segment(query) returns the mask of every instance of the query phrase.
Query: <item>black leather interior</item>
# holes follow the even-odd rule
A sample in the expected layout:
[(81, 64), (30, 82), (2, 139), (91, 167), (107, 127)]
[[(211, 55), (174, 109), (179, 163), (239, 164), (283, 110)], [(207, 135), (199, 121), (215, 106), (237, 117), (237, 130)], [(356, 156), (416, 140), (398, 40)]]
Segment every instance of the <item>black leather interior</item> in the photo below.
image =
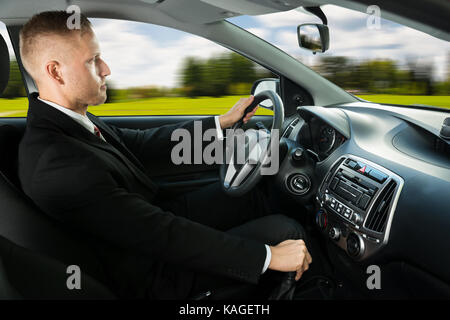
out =
[(71, 273), (67, 274), (67, 269), (68, 265), (56, 259), (27, 249), (19, 246), (0, 236), (0, 252), (1, 256), (0, 265), (0, 287), (4, 288), (0, 292), (0, 298), (7, 299), (98, 299), (114, 299), (114, 295), (100, 283), (87, 274), (82, 272), (80, 267), (80, 290), (74, 289), (69, 289), (67, 285), (68, 279)]
[(17, 166), (18, 146), (20, 142), (21, 138), (23, 134), (19, 129), (13, 126), (5, 124), (0, 123), (0, 146), (1, 150), (0, 163), (0, 170), (13, 185), (20, 189), (20, 184), (19, 179), (17, 173)]

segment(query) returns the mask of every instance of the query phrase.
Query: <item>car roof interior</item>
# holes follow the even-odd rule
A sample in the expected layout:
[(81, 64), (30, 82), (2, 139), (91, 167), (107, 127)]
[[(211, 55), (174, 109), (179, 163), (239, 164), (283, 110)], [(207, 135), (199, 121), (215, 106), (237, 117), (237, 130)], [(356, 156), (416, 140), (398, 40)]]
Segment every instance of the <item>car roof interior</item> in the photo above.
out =
[(379, 5), (382, 9), (381, 13), (382, 17), (428, 33), (438, 38), (450, 41), (450, 27), (448, 23), (448, 17), (450, 13), (450, 3), (446, 1), (431, 0), (415, 1), (402, 0), (394, 1), (370, 0), (343, 1), (337, 0), (293, 0), (282, 3), (276, 0), (192, 0), (188, 1), (168, 0), (102, 0), (90, 1), (86, 0), (72, 1), (45, 0), (41, 1), (19, 0), (2, 4), (2, 11), (0, 17), (6, 24), (21, 24), (35, 13), (51, 9), (56, 10), (65, 10), (71, 4), (80, 6), (88, 17), (127, 19), (169, 26), (182, 29), (189, 24), (206, 24), (221, 21), (228, 18), (244, 14), (255, 15), (271, 13), (290, 10), (302, 6), (315, 6), (329, 4), (333, 4), (366, 13), (367, 5)]

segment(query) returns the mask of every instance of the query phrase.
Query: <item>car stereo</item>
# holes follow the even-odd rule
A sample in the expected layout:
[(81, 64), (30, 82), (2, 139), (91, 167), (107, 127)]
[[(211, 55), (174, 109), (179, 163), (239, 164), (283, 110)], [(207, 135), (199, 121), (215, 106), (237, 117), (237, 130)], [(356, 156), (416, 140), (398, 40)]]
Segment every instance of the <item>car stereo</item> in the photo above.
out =
[(328, 235), (337, 245), (343, 249), (353, 258), (357, 260), (362, 260), (373, 254), (388, 242), (390, 229), (398, 198), (404, 182), (402, 178), (387, 169), (368, 160), (352, 155), (346, 155), (335, 162), (320, 186), (316, 199), (319, 208), (316, 214), (316, 223), (322, 231)]

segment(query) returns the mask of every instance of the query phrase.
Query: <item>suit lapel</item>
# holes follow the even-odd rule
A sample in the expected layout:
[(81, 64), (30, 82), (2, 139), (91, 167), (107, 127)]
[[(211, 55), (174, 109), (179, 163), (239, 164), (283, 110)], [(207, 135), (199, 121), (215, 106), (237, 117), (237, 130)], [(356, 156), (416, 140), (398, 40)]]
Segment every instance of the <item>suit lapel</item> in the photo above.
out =
[(88, 118), (98, 127), (108, 143), (112, 145), (123, 154), (131, 161), (142, 171), (146, 171), (144, 167), (138, 159), (134, 155), (125, 145), (121, 143), (121, 139), (111, 128), (102, 121), (92, 114), (88, 113)]
[(141, 163), (127, 147), (120, 142), (120, 139), (114, 131), (107, 125), (92, 114), (88, 114), (90, 119), (101, 131), (105, 138), (107, 143), (91, 134), (95, 139), (99, 147), (108, 147), (108, 151), (113, 152), (117, 156), (121, 158), (138, 179), (149, 187), (156, 192), (157, 187), (147, 176), (145, 167)]
[(157, 186), (147, 177), (145, 168), (140, 162), (120, 141), (120, 139), (114, 131), (93, 115), (89, 114), (89, 118), (101, 131), (105, 138), (109, 142), (105, 142), (90, 132), (67, 115), (37, 99), (37, 94), (33, 93), (30, 98), (30, 106), (28, 112), (27, 120), (28, 124), (36, 127), (53, 128), (67, 135), (83, 141), (97, 148), (113, 154), (123, 162), (127, 166), (137, 179), (150, 188), (153, 192), (157, 192)]

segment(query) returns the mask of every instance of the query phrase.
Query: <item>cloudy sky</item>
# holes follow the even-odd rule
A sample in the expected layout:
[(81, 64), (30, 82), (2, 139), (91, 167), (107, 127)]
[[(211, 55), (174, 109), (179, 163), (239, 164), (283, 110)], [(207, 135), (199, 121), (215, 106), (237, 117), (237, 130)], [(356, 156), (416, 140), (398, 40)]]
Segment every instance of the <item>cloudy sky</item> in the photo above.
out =
[[(183, 59), (188, 56), (207, 58), (228, 50), (208, 40), (172, 29), (147, 24), (115, 20), (93, 19), (94, 28), (100, 43), (103, 57), (113, 71), (109, 79), (115, 87), (125, 87), (149, 85), (166, 86), (171, 87), (177, 85), (179, 72)], [(322, 8), (327, 16), (330, 33), (330, 49), (325, 55), (343, 55), (358, 59), (389, 58), (403, 63), (408, 59), (418, 59), (419, 61), (433, 64), (436, 79), (445, 78), (447, 71), (447, 56), (450, 56), (450, 43), (437, 39), (418, 31), (381, 19), (380, 29), (369, 29), (367, 25), (368, 15), (363, 13), (328, 5)], [(260, 16), (242, 16), (228, 20), (242, 27), (273, 44), (310, 66), (316, 64), (320, 57), (298, 47), (296, 29), (298, 24), (309, 22), (320, 22), (318, 18), (292, 9), (291, 11)], [(5, 36), (5, 28), (0, 23), (0, 33)]]

